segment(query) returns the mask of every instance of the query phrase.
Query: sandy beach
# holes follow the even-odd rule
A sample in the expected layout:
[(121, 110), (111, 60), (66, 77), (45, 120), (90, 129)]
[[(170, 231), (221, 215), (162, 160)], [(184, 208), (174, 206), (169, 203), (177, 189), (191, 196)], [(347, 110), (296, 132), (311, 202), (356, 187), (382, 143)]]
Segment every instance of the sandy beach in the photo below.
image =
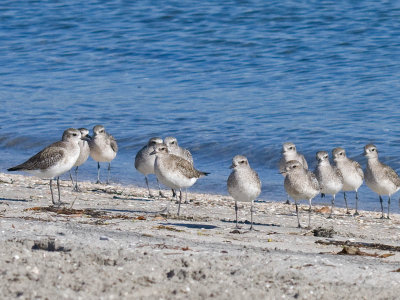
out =
[[(61, 198), (68, 203), (61, 207), (52, 207), (48, 181), (20, 175), (0, 174), (0, 211), (1, 225), (0, 296), (4, 299), (235, 299), (398, 299), (400, 292), (400, 215), (393, 214), (390, 220), (379, 219), (381, 213), (362, 211), (359, 217), (347, 216), (344, 209), (336, 208), (334, 219), (327, 219), (329, 209), (323, 206), (313, 206), (311, 229), (298, 229), (294, 205), (272, 202), (256, 202), (255, 207), (255, 231), (248, 231), (250, 217), (249, 204), (240, 204), (239, 217), (242, 229), (235, 230), (234, 201), (228, 196), (189, 193), (190, 204), (182, 204), (180, 217), (176, 216), (177, 204), (169, 199), (148, 199), (146, 189), (131, 186), (93, 184), (88, 182), (80, 183), (81, 193), (73, 192), (71, 181), (61, 181)], [(302, 225), (307, 223), (307, 202), (300, 208)], [(169, 203), (171, 208), (168, 215), (160, 213)]]

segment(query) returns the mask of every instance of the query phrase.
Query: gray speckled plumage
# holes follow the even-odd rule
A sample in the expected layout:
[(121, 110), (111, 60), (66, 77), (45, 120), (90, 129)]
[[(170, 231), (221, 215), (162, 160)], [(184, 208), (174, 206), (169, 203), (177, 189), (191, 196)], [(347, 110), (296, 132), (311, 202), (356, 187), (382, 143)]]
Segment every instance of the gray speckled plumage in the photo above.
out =
[[(147, 176), (150, 174), (155, 174), (154, 170), (154, 166), (156, 155), (150, 155), (151, 152), (155, 150), (153, 148), (157, 143), (161, 143), (164, 141), (158, 137), (152, 137), (144, 147), (139, 150), (135, 157), (135, 161), (134, 164), (136, 169), (145, 176), (145, 180), (148, 191), (149, 197), (153, 197), (150, 190)], [(159, 195), (163, 197), (160, 187), (159, 183), (158, 183), (159, 191)]]
[(316, 153), (316, 158), (318, 162), (317, 166), (314, 172), (319, 184), (320, 192), (325, 195), (326, 194), (332, 195), (332, 203), (330, 215), (329, 217), (331, 217), (333, 213), (334, 203), (336, 194), (342, 189), (343, 185), (343, 177), (341, 171), (337, 167), (330, 164), (328, 152), (324, 151), (320, 151)]
[(342, 190), (344, 193), (344, 198), (346, 206), (347, 212), (349, 215), (349, 212), (346, 194), (347, 191), (355, 191), (356, 195), (356, 199), (355, 214), (353, 215), (359, 215), (358, 210), (358, 188), (362, 185), (364, 178), (364, 173), (361, 166), (358, 162), (351, 159), (347, 157), (345, 149), (341, 148), (342, 147), (338, 147), (332, 150), (332, 154), (335, 165), (341, 172), (343, 177), (343, 185)]
[(164, 143), (168, 148), (169, 153), (183, 158), (186, 160), (187, 160), (193, 164), (193, 159), (192, 155), (188, 149), (183, 148), (178, 145), (178, 142), (176, 138), (174, 137), (167, 137), (165, 138), (164, 139)]
[(158, 180), (165, 185), (173, 189), (179, 189), (180, 193), (180, 197), (178, 209), (178, 216), (179, 214), (181, 201), (182, 199), (182, 194), (181, 189), (186, 188), (192, 186), (196, 182), (198, 178), (208, 175), (210, 173), (203, 172), (198, 170), (194, 168), (193, 164), (186, 160), (180, 157), (169, 153), (168, 147), (164, 144), (157, 144), (154, 146), (154, 150), (150, 155), (156, 155), (154, 170)]
[(93, 136), (89, 143), (90, 151), (90, 155), (94, 160), (98, 162), (98, 177), (96, 183), (100, 183), (100, 162), (109, 162), (108, 170), (107, 183), (109, 183), (109, 179), (111, 166), (111, 161), (116, 157), (118, 150), (118, 146), (116, 141), (114, 137), (105, 131), (104, 126), (100, 125), (96, 125), (93, 129)]
[(78, 130), (80, 131), (81, 135), (81, 140), (79, 141), (80, 153), (78, 158), (74, 165), (75, 169), (75, 183), (72, 177), (71, 171), (69, 171), (70, 176), (72, 183), (74, 187), (73, 190), (76, 191), (80, 191), (80, 189), (78, 185), (78, 170), (79, 166), (80, 166), (86, 162), (90, 154), (90, 151), (89, 142), (91, 138), (89, 135), (89, 130), (85, 128), (79, 128)]
[(387, 218), (389, 218), (390, 210), (390, 206), (391, 196), (395, 193), (400, 189), (400, 179), (397, 173), (389, 166), (379, 161), (378, 155), (378, 151), (376, 146), (372, 144), (369, 144), (364, 147), (364, 154), (367, 158), (367, 165), (365, 171), (365, 181), (368, 187), (372, 190), (379, 195), (380, 203), (381, 203), (382, 217), (380, 218), (384, 218), (383, 205), (382, 195), (388, 195), (388, 211)]
[(227, 187), (229, 194), (233, 197), (235, 201), (236, 223), (236, 227), (238, 227), (237, 209), (237, 201), (251, 202), (251, 225), (250, 229), (252, 229), (253, 221), (253, 203), (256, 198), (260, 195), (261, 191), (261, 183), (260, 179), (258, 175), (250, 166), (246, 157), (241, 155), (237, 155), (233, 158), (231, 167), (233, 170), (229, 176), (227, 182)]
[(76, 162), (80, 153), (79, 142), (81, 139), (81, 133), (76, 129), (70, 128), (64, 131), (61, 141), (55, 142), (27, 160), (26, 162), (8, 169), (8, 171), (25, 171), (43, 179), (50, 179), (50, 187), (53, 205), (55, 203), (52, 188), (52, 182), (53, 178), (57, 177), (58, 195), (58, 203), (61, 203), (60, 197), (59, 178), (60, 175), (70, 170)]
[(318, 181), (315, 176), (311, 171), (306, 170), (300, 162), (296, 160), (292, 160), (286, 163), (284, 172), (285, 174), (284, 186), (286, 191), (295, 201), (297, 218), (298, 222), (298, 227), (301, 227), (299, 219), (298, 208), (298, 200), (309, 200), (309, 222), (308, 226), (310, 226), (311, 220), (311, 204), (314, 197), (320, 193)]
[(281, 158), (279, 164), (279, 169), (282, 174), (285, 170), (285, 167), (287, 162), (292, 160), (296, 160), (300, 162), (306, 170), (308, 169), (308, 165), (306, 160), (304, 156), (302, 154), (298, 153), (295, 144), (291, 143), (292, 142), (288, 142), (283, 144), (281, 154)]

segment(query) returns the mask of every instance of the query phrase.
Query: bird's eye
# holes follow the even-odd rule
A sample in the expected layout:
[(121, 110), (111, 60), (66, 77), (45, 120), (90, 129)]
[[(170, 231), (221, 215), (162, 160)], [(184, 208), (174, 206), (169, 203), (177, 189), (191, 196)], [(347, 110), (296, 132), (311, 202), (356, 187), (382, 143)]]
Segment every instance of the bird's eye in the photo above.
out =
[(77, 136), (77, 134), (75, 133), (73, 133), (73, 136)]
[(343, 153), (339, 153), (339, 155), (343, 155)]
[(372, 147), (371, 151), (375, 151), (374, 147), (373, 149)]
[(293, 148), (294, 147), (289, 147), (289, 150), (292, 150)]
[(296, 168), (298, 166), (294, 165), (293, 168)]

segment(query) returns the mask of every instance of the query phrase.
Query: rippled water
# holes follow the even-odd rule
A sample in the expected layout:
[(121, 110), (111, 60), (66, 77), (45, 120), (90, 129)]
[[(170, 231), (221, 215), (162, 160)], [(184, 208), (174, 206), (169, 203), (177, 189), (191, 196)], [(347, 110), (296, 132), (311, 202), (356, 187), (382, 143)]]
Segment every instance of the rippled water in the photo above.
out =
[[(282, 201), (285, 197), (282, 177), (277, 172), (281, 143), (292, 140), (314, 168), (316, 151), (342, 146), (346, 148), (349, 156), (357, 159), (365, 166), (365, 160), (361, 155), (363, 146), (371, 141), (379, 147), (381, 160), (400, 170), (399, 116), (400, 56), (400, 3), (396, 1), (379, 2), (371, 1), (259, 1), (203, 1), (196, 3), (189, 1), (6, 1), (0, 2), (0, 155), (0, 171), (23, 161), (46, 145), (60, 138), (63, 130), (68, 127), (91, 127), (102, 123), (118, 140), (121, 149), (113, 163), (113, 181), (144, 186), (144, 179), (133, 167), (134, 154), (153, 136), (176, 136), (181, 145), (190, 149), (193, 154), (197, 168), (213, 173), (208, 177), (200, 179), (192, 190), (225, 193), (231, 157), (239, 153), (247, 156), (253, 168), (258, 171), (263, 182), (262, 200)], [(380, 210), (377, 197), (364, 185), (360, 190), (361, 208)], [(96, 164), (90, 159), (81, 169), (82, 178), (95, 180)], [(338, 196), (338, 205), (343, 205), (342, 196)], [(398, 212), (397, 200), (393, 206)]]

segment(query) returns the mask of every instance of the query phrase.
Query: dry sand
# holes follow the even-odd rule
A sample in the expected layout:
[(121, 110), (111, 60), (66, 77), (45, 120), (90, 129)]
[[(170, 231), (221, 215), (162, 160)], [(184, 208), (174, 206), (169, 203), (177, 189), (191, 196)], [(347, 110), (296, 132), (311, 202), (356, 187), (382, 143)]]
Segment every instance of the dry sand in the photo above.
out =
[[(343, 209), (337, 209), (333, 219), (327, 219), (324, 206), (313, 207), (312, 229), (298, 229), (293, 205), (265, 202), (255, 204), (255, 231), (248, 232), (248, 220), (239, 232), (234, 230), (234, 211), (232, 198), (219, 195), (189, 194), (190, 203), (182, 206), (180, 218), (176, 216), (177, 204), (166, 199), (147, 199), (147, 190), (131, 186), (81, 184), (82, 193), (72, 192), (71, 182), (62, 181), (62, 200), (73, 204), (73, 209), (68, 205), (58, 208), (51, 207), (48, 181), (18, 175), (0, 174), (0, 214), (1, 222), (0, 299), (209, 299), (379, 299), (400, 299), (400, 215), (393, 215), (391, 220), (381, 220), (378, 213), (362, 211), (359, 217), (345, 215)], [(249, 205), (242, 204), (238, 214), (242, 222), (250, 219)], [(367, 243), (355, 248), (343, 247), (340, 242)], [(170, 214), (166, 216), (159, 213), (170, 201)], [(307, 220), (306, 202), (301, 210), (303, 225)], [(325, 245), (318, 241), (338, 241), (339, 245)], [(332, 237), (314, 236), (314, 230), (319, 227), (323, 228), (315, 233)], [(355, 255), (337, 254), (345, 250)]]

